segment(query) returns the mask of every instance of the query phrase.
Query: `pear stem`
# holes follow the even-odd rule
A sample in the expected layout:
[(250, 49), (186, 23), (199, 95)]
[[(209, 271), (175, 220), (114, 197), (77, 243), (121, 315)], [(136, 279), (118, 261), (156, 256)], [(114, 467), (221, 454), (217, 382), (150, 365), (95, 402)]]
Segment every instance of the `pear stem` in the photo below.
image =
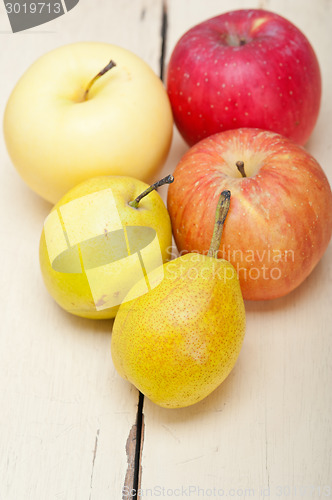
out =
[(129, 205), (134, 208), (138, 208), (139, 203), (141, 199), (147, 195), (152, 191), (165, 184), (170, 184), (174, 181), (174, 177), (172, 175), (168, 175), (160, 180), (153, 184), (149, 187), (132, 201), (129, 202)]
[(237, 161), (236, 164), (236, 166), (238, 170), (244, 178), (247, 177), (244, 169), (244, 162), (242, 161)]
[(97, 80), (111, 69), (116, 66), (116, 63), (114, 61), (110, 60), (110, 62), (93, 78), (88, 84), (84, 93), (83, 97), (83, 101), (89, 100), (88, 99), (88, 95), (90, 90), (93, 85)]
[(220, 195), (217, 206), (216, 211), (215, 218), (215, 222), (212, 239), (208, 253), (208, 256), (218, 258), (218, 253), (221, 241), (225, 219), (229, 210), (231, 193), (229, 190), (224, 190)]

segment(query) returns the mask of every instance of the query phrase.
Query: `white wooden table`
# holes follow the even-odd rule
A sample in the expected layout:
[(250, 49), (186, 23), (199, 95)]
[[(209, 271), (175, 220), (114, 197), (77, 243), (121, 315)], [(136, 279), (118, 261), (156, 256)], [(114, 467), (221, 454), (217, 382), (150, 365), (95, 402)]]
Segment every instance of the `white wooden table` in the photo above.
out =
[[(115, 371), (110, 357), (111, 321), (89, 321), (70, 316), (59, 309), (44, 289), (39, 269), (38, 254), (39, 235), (50, 206), (27, 188), (11, 165), (1, 134), (0, 157), (1, 270), (0, 373), (0, 500), (116, 500), (130, 497), (130, 489), (140, 486), (142, 498), (259, 498), (318, 499), (332, 497), (331, 438), (332, 386), (332, 245), (308, 280), (288, 297), (265, 303), (247, 303), (247, 333), (241, 354), (234, 370), (220, 388), (199, 404), (182, 410), (164, 410), (144, 399), (143, 418), (137, 390), (121, 379)], [(80, 0), (79, 4), (67, 14), (45, 25), (15, 35), (11, 33), (2, 2), (0, 6), (1, 112), (17, 79), (38, 56), (62, 44), (82, 40), (106, 41), (122, 46), (138, 54), (159, 74), (166, 64), (177, 39), (191, 26), (211, 16), (236, 8), (265, 7), (285, 16), (306, 33), (319, 58), (323, 79), (323, 99), (319, 120), (307, 147), (322, 165), (332, 184), (331, 137), (332, 95), (332, 1), (326, 0), (167, 0)], [(187, 147), (176, 132), (164, 173), (171, 173)], [(143, 427), (136, 436), (136, 420)]]

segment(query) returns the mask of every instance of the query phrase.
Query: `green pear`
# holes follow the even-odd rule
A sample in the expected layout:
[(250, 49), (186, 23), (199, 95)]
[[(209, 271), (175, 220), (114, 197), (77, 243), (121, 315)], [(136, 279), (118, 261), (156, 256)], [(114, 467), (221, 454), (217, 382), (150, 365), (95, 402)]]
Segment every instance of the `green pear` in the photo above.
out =
[[(230, 204), (230, 191), (223, 191), (220, 196), (216, 212), (216, 221), (210, 249), (207, 255), (189, 253), (175, 259), (152, 271), (148, 277), (150, 283), (160, 283), (145, 294), (140, 294), (139, 289), (144, 283), (137, 283), (129, 293), (134, 297), (139, 297), (121, 304), (114, 323), (111, 346), (113, 362), (119, 374), (137, 387), (141, 392), (158, 405), (169, 408), (176, 408), (189, 406), (203, 399), (221, 384), (231, 371), (239, 355), (245, 332), (245, 310), (237, 273), (232, 265), (225, 260), (217, 258), (224, 223)], [(161, 282), (160, 273), (164, 273)]]

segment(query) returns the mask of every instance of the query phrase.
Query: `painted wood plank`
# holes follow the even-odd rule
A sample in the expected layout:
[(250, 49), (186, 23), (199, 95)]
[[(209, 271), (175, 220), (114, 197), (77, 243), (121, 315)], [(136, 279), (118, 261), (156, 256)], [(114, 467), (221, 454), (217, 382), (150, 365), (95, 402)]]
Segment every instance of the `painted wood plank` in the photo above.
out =
[[(123, 483), (132, 484), (134, 474), (135, 426), (138, 398), (138, 392), (117, 375), (111, 361), (110, 348), (112, 321), (91, 321), (72, 317), (61, 310), (47, 294), (41, 279), (38, 258), (39, 239), (44, 219), (51, 207), (28, 189), (13, 168), (7, 154), (1, 132), (0, 158), (1, 270), (0, 399), (0, 498), (5, 500), (38, 499), (121, 499)], [(82, 0), (73, 10), (49, 24), (21, 33), (11, 34), (2, 2), (0, 7), (1, 81), (0, 105), (1, 115), (10, 92), (21, 74), (38, 56), (60, 45), (81, 40), (105, 41), (125, 47), (143, 58), (159, 74), (160, 61), (162, 5), (160, 0), (115, 1), (101, 0), (97, 2)], [(127, 457), (125, 445), (132, 456)]]
[[(243, 348), (235, 368), (226, 381), (207, 399), (187, 409), (167, 410), (158, 407), (145, 398), (144, 407), (145, 426), (142, 459), (141, 498), (174, 497), (183, 498), (222, 497), (316, 499), (331, 496), (332, 486), (331, 454), (332, 372), (331, 367), (332, 335), (332, 316), (330, 303), (332, 294), (332, 245), (307, 281), (290, 295), (274, 301), (246, 303), (247, 317), (247, 332)], [(323, 80), (323, 100), (319, 120), (307, 147), (323, 166), (331, 183), (332, 169), (330, 158), (330, 121), (332, 102), (332, 71), (330, 61), (332, 46), (330, 31), (332, 16), (332, 2), (303, 0), (219, 1), (168, 0), (167, 62), (176, 42), (185, 31), (195, 24), (214, 15), (238, 8), (263, 7), (274, 11), (286, 17), (304, 31), (314, 47), (321, 65)], [(171, 172), (186, 147), (176, 132), (170, 157), (164, 171)]]

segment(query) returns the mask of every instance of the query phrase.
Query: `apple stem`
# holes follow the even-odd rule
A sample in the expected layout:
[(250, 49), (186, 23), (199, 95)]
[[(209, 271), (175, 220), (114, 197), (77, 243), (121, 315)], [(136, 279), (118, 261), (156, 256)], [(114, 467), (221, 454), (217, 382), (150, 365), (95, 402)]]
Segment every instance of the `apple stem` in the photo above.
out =
[(244, 162), (242, 161), (237, 161), (236, 164), (236, 166), (239, 171), (244, 178), (247, 177), (244, 169)]
[(91, 88), (96, 81), (97, 80), (111, 69), (116, 66), (116, 64), (113, 60), (110, 60), (110, 62), (88, 83), (88, 84), (84, 93), (83, 97), (83, 101), (86, 101), (88, 98), (88, 94)]
[(218, 258), (218, 251), (220, 246), (223, 229), (225, 220), (229, 210), (230, 204), (231, 192), (228, 190), (224, 190), (220, 195), (217, 206), (215, 216), (215, 222), (212, 239), (208, 253), (208, 256)]
[(134, 208), (138, 208), (139, 203), (141, 199), (147, 195), (152, 191), (165, 184), (170, 184), (174, 181), (174, 177), (172, 175), (168, 175), (150, 186), (132, 201), (129, 202), (129, 205)]

